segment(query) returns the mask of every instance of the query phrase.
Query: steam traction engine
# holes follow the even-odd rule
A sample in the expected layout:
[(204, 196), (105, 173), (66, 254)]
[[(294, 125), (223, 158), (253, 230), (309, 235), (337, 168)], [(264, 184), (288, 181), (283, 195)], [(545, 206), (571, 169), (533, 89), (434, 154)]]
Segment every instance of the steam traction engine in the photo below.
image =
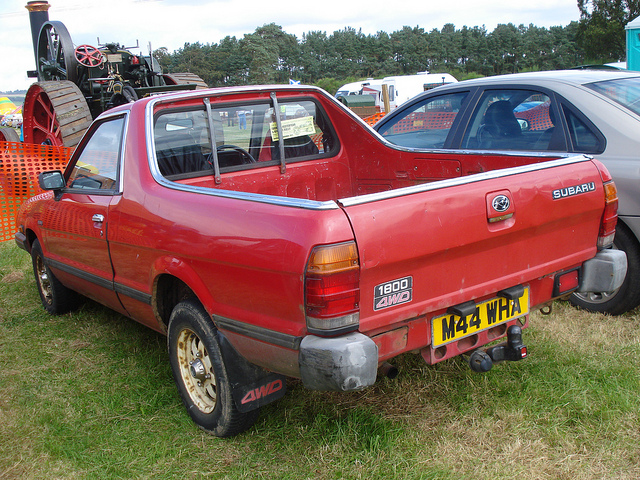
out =
[(189, 73), (163, 74), (160, 65), (150, 52), (148, 56), (133, 54), (129, 49), (138, 47), (124, 47), (116, 43), (109, 43), (96, 47), (89, 45), (74, 46), (67, 29), (62, 22), (48, 20), (48, 2), (39, 1), (29, 1), (26, 7), (30, 13), (32, 36), (37, 70), (27, 73), (39, 80), (28, 89), (23, 108), (23, 132), (25, 142), (30, 143), (72, 147), (76, 145), (93, 119), (106, 110), (154, 93), (207, 87), (206, 83), (197, 75)]

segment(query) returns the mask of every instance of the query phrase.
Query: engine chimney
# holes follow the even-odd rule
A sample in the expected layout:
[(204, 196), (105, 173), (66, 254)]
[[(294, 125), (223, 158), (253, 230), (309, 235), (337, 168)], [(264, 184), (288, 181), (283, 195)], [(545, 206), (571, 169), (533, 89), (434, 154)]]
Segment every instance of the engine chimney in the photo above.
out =
[(39, 32), (43, 24), (49, 20), (48, 11), (50, 7), (49, 3), (45, 0), (34, 0), (32, 1), (28, 1), (26, 7), (29, 13), (34, 54), (34, 56), (36, 63), (36, 70), (38, 67), (38, 60), (37, 56)]

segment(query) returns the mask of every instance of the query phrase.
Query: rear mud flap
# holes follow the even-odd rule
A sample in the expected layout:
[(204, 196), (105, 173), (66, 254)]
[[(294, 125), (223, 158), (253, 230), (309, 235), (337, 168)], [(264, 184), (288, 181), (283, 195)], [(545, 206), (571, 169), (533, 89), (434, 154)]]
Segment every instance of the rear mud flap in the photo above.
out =
[(237, 408), (240, 412), (245, 413), (259, 408), (283, 397), (286, 392), (286, 376), (266, 371), (262, 368), (247, 361), (239, 354), (222, 333), (218, 331), (219, 341), (232, 392), (232, 396)]

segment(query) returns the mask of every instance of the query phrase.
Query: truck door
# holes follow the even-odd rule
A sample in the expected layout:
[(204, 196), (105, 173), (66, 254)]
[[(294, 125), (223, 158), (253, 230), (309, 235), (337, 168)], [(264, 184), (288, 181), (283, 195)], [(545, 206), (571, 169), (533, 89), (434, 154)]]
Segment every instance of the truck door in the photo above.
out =
[(66, 170), (67, 186), (56, 201), (52, 199), (42, 220), (43, 238), (47, 262), (64, 284), (90, 298), (98, 298), (108, 306), (122, 313), (123, 309), (113, 289), (113, 271), (110, 259), (107, 237), (107, 233), (110, 207), (120, 199), (120, 157), (122, 145), (122, 135), (125, 117), (120, 116), (95, 124), (87, 135), (88, 139), (79, 146), (79, 150), (73, 156)]

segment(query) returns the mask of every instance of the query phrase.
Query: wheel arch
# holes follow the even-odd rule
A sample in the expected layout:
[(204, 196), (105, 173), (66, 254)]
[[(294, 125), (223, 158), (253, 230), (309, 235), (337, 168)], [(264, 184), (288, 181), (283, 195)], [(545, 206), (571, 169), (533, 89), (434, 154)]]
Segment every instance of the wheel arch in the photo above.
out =
[[(27, 228), (24, 233), (26, 237), (25, 246), (27, 252), (31, 254), (32, 247), (35, 241), (39, 238), (35, 231), (31, 228)], [(41, 248), (42, 246), (42, 240), (41, 243)]]
[(154, 267), (152, 298), (152, 306), (162, 330), (166, 333), (171, 314), (175, 306), (182, 301), (191, 298), (196, 298), (210, 315), (215, 305), (215, 301), (203, 281), (191, 267), (185, 262), (175, 258), (165, 258), (159, 260)]
[(634, 237), (637, 244), (640, 245), (640, 217), (636, 217), (618, 216), (617, 227), (621, 227), (626, 229), (629, 231), (630, 235)]

